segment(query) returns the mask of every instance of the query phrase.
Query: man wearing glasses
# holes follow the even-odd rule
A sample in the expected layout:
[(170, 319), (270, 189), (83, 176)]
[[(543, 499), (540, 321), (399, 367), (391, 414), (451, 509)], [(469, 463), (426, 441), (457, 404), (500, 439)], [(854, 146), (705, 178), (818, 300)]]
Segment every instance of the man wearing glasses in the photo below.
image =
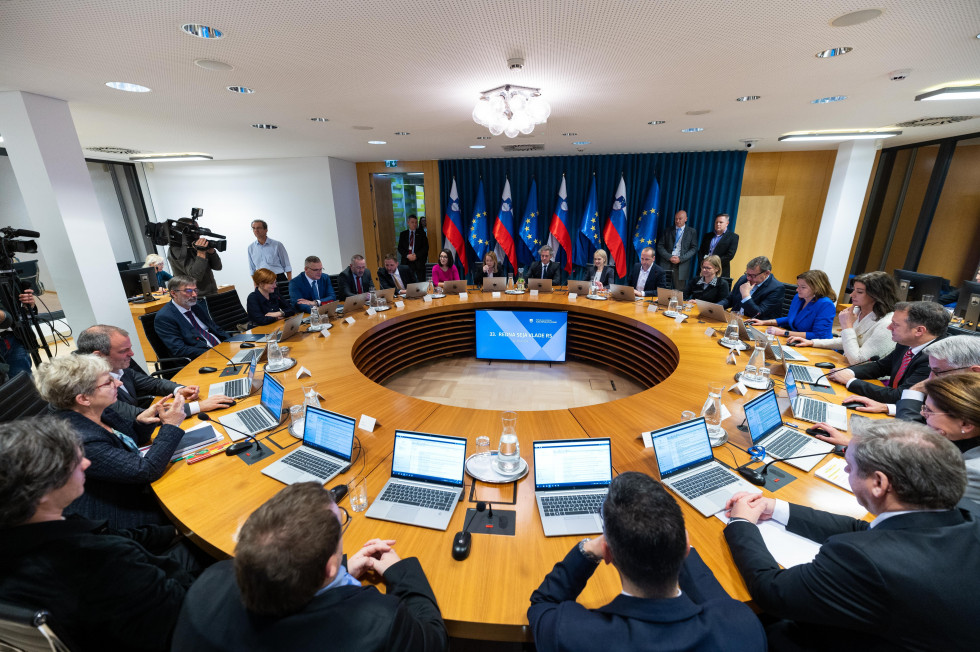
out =
[(312, 307), (337, 300), (329, 277), (323, 279), (323, 264), (317, 256), (309, 256), (305, 259), (304, 268), (304, 273), (292, 279), (289, 285), (290, 299), (294, 309), (298, 312), (310, 313)]
[[(289, 485), (248, 517), (238, 536), (234, 559), (217, 563), (200, 577), (187, 594), (173, 638), (172, 649), (189, 652), (273, 649), (297, 651), (331, 649), (364, 652), (387, 650), (412, 651), (447, 650), (448, 638), (435, 597), (416, 557), (402, 560), (392, 547), (392, 540), (371, 539), (345, 559), (342, 535), (350, 516), (334, 503), (332, 494), (314, 482)], [(386, 594), (360, 582), (372, 574), (384, 579)]]
[(718, 304), (733, 311), (748, 318), (762, 319), (775, 319), (781, 316), (785, 287), (771, 274), (771, 263), (767, 257), (759, 256), (747, 262), (745, 274), (736, 281), (732, 293)]
[(167, 283), (167, 288), (173, 300), (156, 313), (154, 329), (168, 350), (171, 356), (195, 358), (228, 338), (228, 334), (215, 323), (204, 306), (198, 304), (198, 290), (196, 280), (186, 276), (175, 276)]

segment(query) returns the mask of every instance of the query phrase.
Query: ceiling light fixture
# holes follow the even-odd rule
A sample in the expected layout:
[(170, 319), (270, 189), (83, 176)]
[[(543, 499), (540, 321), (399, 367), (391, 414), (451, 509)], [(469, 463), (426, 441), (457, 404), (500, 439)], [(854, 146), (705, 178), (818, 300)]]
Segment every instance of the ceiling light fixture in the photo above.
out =
[(372, 140), (368, 141), (368, 144), (377, 145), (383, 145), (387, 144), (386, 141), (380, 140)]
[(254, 89), (242, 86), (228, 86), (227, 90), (235, 93), (246, 94), (252, 94), (255, 92)]
[(196, 59), (194, 64), (204, 69), (214, 71), (229, 71), (235, 68), (231, 65), (220, 61), (205, 59)]
[(106, 82), (105, 86), (121, 91), (142, 93), (151, 92), (151, 89), (147, 87), (132, 83), (124, 82)]
[(208, 39), (218, 39), (223, 37), (223, 33), (219, 30), (205, 25), (197, 24), (185, 24), (180, 28), (186, 33), (198, 37)]
[(591, 144), (591, 141), (577, 141), (579, 142), (574, 142), (571, 144), (578, 146), (583, 146)]
[(394, 132), (394, 135), (402, 136), (406, 136), (410, 135), (410, 132), (402, 131), (397, 131), (399, 132)]
[(863, 140), (886, 138), (901, 135), (903, 131), (897, 130), (890, 130), (886, 131), (854, 131), (832, 132), (818, 132), (791, 134), (787, 134), (779, 137), (777, 141), (784, 142), (803, 142), (826, 141)]
[(758, 100), (762, 96), (752, 95), (744, 96), (736, 98), (736, 101), (741, 102), (745, 102)]
[(567, 137), (571, 137), (578, 136), (578, 132), (565, 132), (561, 135)]
[(258, 129), (267, 130), (273, 130), (278, 129), (278, 125), (259, 123), (250, 125), (253, 127)]
[(686, 128), (681, 130), (682, 133), (696, 133), (701, 132), (705, 129), (698, 127), (693, 127), (689, 128)]
[(841, 101), (846, 100), (847, 96), (840, 95), (842, 96), (832, 96), (821, 98), (815, 99), (810, 102), (813, 104), (823, 104)]
[(310, 120), (315, 122), (324, 123), (329, 121), (329, 119), (324, 117), (312, 117), (314, 118), (310, 118)]
[(878, 17), (882, 14), (882, 10), (878, 9), (868, 9), (864, 10), (860, 10), (843, 15), (830, 22), (832, 27), (847, 27), (852, 26), (866, 22)]
[(203, 153), (160, 153), (158, 154), (146, 154), (130, 156), (129, 160), (135, 162), (154, 162), (177, 161), (190, 161), (213, 160), (213, 156)]
[(474, 149), (483, 149), (487, 146), (483, 145), (470, 145), (469, 148)]
[(491, 134), (495, 136), (503, 133), (510, 138), (515, 138), (519, 134), (532, 134), (535, 124), (545, 123), (551, 112), (551, 108), (541, 94), (540, 89), (507, 84), (499, 87), (482, 92), (471, 114), (475, 122), (488, 128)]
[(493, 138), (490, 136), (479, 136), (475, 139), (480, 140), (490, 140)]
[(653, 120), (655, 121), (650, 121), (646, 124), (654, 126), (664, 124), (667, 122), (664, 120)]
[(924, 93), (916, 96), (914, 101), (954, 100), (980, 99), (980, 85), (974, 85), (970, 86), (948, 86)]
[(843, 55), (851, 52), (853, 48), (844, 46), (846, 47), (840, 47), (829, 49), (819, 52), (815, 56), (818, 58), (829, 58)]

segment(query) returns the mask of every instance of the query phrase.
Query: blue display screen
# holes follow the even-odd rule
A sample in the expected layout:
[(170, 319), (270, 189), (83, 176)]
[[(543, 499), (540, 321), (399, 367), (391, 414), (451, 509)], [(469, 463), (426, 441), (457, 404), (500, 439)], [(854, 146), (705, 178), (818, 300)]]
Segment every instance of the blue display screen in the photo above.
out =
[(481, 310), (475, 312), (476, 344), (476, 358), (481, 359), (554, 362), (564, 362), (566, 358), (567, 330), (567, 312), (545, 312)]

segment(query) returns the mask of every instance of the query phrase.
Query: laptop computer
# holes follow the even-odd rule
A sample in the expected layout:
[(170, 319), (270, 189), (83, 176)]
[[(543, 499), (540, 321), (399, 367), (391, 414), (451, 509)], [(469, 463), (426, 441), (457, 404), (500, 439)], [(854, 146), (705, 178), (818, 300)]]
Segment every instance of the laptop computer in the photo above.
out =
[(396, 291), (394, 287), (382, 290), (377, 290), (376, 295), (377, 299), (383, 299), (390, 304), (394, 299)]
[(247, 373), (245, 377), (211, 384), (208, 390), (208, 396), (223, 395), (236, 399), (246, 398), (250, 395), (254, 387), (254, 377), (258, 362), (257, 358), (253, 358), (249, 365)]
[(700, 300), (694, 300), (699, 310), (699, 315), (701, 319), (707, 319), (719, 322), (723, 322), (727, 324), (728, 314), (724, 308), (718, 304)]
[(824, 455), (833, 451), (833, 445), (784, 425), (775, 391), (769, 390), (744, 404), (744, 412), (753, 445), (764, 446), (768, 458), (781, 459), (812, 454), (816, 456), (797, 459), (789, 459), (785, 463), (808, 472), (819, 463)]
[(625, 301), (636, 301), (637, 299), (633, 286), (618, 285), (616, 284), (609, 284), (609, 297), (616, 300)]
[(358, 294), (349, 296), (344, 300), (343, 309), (343, 315), (349, 315), (354, 311), (359, 310), (365, 307), (369, 298), (370, 294)]
[(714, 458), (704, 417), (686, 421), (651, 432), (651, 438), (662, 483), (704, 516), (710, 516), (723, 510), (729, 498), (736, 493), (743, 491), (761, 493), (758, 487), (749, 483)]
[(778, 338), (774, 338), (767, 346), (766, 354), (768, 358), (777, 360), (798, 361), (806, 362), (808, 359), (797, 351), (789, 346), (784, 346), (779, 343)]
[(289, 453), (263, 469), (262, 473), (286, 484), (311, 481), (324, 484), (349, 467), (351, 461), (356, 424), (356, 419), (308, 405), (305, 410), (303, 441), (299, 448)]
[(443, 290), (445, 294), (453, 294), (458, 295), (459, 293), (467, 291), (467, 282), (464, 280), (454, 280), (452, 281), (445, 281), (443, 285)]
[(553, 284), (552, 279), (529, 278), (528, 281), (528, 290), (538, 290), (539, 293), (553, 293)]
[(583, 439), (533, 441), (535, 496), (545, 536), (602, 533), (602, 521), (599, 513), (606, 496), (612, 478), (611, 455), (611, 442), (609, 438), (587, 438)]
[(827, 387), (831, 386), (830, 381), (824, 376), (828, 373), (826, 371), (818, 368), (794, 364), (790, 364), (789, 369), (792, 373), (795, 380), (799, 382)]
[(229, 362), (226, 363), (226, 366), (232, 366), (242, 364), (251, 364), (253, 361), (258, 362), (264, 357), (266, 351), (264, 347), (260, 346), (256, 346), (255, 348), (245, 349), (241, 349), (231, 357)]
[(429, 283), (426, 281), (413, 283), (406, 285), (406, 298), (413, 299), (422, 297), (426, 295)]
[(656, 297), (658, 305), (664, 308), (668, 306), (671, 298), (675, 296), (679, 303), (683, 302), (683, 291), (675, 290), (664, 288), (657, 288), (657, 297)]
[(591, 281), (575, 280), (568, 280), (568, 292), (585, 296), (589, 295), (591, 288)]
[(848, 418), (847, 409), (842, 406), (813, 398), (800, 396), (795, 380), (794, 369), (797, 365), (789, 365), (784, 379), (794, 418), (815, 423), (822, 422), (841, 430), (848, 430)]
[(484, 277), (482, 285), (482, 292), (505, 291), (507, 288), (507, 279), (503, 277)]
[(466, 453), (466, 439), (462, 438), (407, 431), (395, 430), (391, 477), (365, 514), (368, 517), (441, 530), (447, 529), (463, 488)]
[(270, 373), (265, 373), (264, 377), (260, 401), (260, 405), (251, 407), (218, 417), (218, 422), (229, 427), (227, 431), (233, 442), (243, 439), (244, 435), (237, 431), (243, 431), (253, 435), (266, 430), (270, 430), (278, 426), (282, 411), (284, 388)]

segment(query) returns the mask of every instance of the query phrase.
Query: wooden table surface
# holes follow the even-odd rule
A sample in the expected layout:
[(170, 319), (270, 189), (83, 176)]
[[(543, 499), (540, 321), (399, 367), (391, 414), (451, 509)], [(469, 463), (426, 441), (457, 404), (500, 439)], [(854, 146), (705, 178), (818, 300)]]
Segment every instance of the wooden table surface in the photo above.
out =
[[(477, 436), (487, 434), (495, 447), (500, 431), (500, 412), (443, 406), (393, 392), (375, 383), (414, 363), (447, 355), (474, 353), (473, 309), (567, 310), (569, 314), (568, 358), (615, 368), (649, 389), (629, 397), (594, 406), (543, 411), (519, 411), (517, 430), (523, 458), (532, 465), (531, 442), (541, 438), (612, 437), (614, 472), (641, 471), (658, 478), (652, 449), (644, 448), (638, 434), (679, 422), (683, 410), (700, 411), (710, 382), (733, 384), (733, 375), (744, 368), (749, 356), (744, 351), (737, 366), (726, 364), (728, 350), (704, 332), (710, 325), (723, 331), (723, 325), (691, 318), (682, 324), (648, 310), (648, 302), (599, 302), (560, 294), (492, 297), (473, 291), (465, 302), (453, 295), (427, 303), (417, 299), (373, 316), (355, 312), (353, 325), (337, 320), (327, 336), (302, 333), (287, 342), (291, 356), (312, 372), (312, 377), (296, 380), (296, 368), (275, 376), (286, 384), (285, 406), (302, 403), (301, 384), (316, 382), (325, 408), (360, 419), (363, 413), (378, 419), (374, 432), (356, 431), (364, 452), (348, 471), (329, 483), (330, 487), (366, 475), (369, 502), (374, 500), (389, 476), (394, 430), (403, 429), (466, 437), (470, 454)], [(544, 537), (534, 498), (533, 470), (516, 484), (516, 504), (512, 506), (515, 485), (465, 484), (463, 504), (457, 507), (447, 531), (437, 531), (370, 519), (351, 511), (352, 521), (344, 536), (344, 551), (351, 555), (365, 540), (375, 537), (397, 540), (396, 549), (402, 557), (418, 556), (435, 593), (452, 636), (501, 640), (528, 640), (526, 613), (530, 595), (550, 569), (581, 537)], [(218, 557), (233, 555), (237, 530), (250, 513), (285, 486), (259, 472), (273, 457), (248, 466), (237, 458), (223, 455), (192, 465), (177, 461), (153, 487), (165, 510), (205, 548)], [(693, 544), (729, 593), (738, 600), (749, 601), (748, 593), (732, 562), (718, 518), (704, 518), (679, 499)], [(465, 511), (478, 500), (492, 500), (499, 510), (516, 510), (516, 536), (474, 536), (470, 557), (459, 563), (450, 557), (453, 534), (463, 528)], [(777, 497), (859, 517), (866, 516), (848, 492), (785, 464), (778, 465), (800, 479), (780, 490)], [(760, 393), (751, 389), (744, 398), (728, 391), (722, 399), (733, 415), (722, 424), (730, 434), (730, 444), (715, 449), (716, 458), (728, 464), (747, 461), (748, 434), (736, 430), (744, 415), (740, 406)], [(588, 607), (599, 607), (622, 590), (614, 568), (602, 565), (579, 599)], [(174, 380), (201, 385), (202, 396), (218, 374), (198, 375), (197, 368), (206, 365), (223, 367), (223, 359), (210, 351), (193, 362)], [(284, 428), (262, 438), (278, 457), (299, 444)], [(827, 359), (842, 367), (844, 358), (831, 350), (801, 349), (811, 363)], [(259, 403), (255, 395), (230, 409), (236, 410)], [(821, 395), (839, 402), (847, 392), (835, 385), (836, 395)], [(238, 350), (238, 344), (221, 344), (227, 356)]]

